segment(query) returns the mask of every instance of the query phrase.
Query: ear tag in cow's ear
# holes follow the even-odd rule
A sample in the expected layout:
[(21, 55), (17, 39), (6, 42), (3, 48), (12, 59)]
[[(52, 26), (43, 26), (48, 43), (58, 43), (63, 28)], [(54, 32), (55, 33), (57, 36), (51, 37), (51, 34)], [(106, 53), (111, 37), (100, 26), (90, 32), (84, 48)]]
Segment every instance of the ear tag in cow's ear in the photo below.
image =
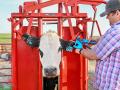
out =
[(42, 58), (44, 54), (43, 53), (40, 49), (39, 49), (41, 57)]
[(58, 53), (62, 51), (62, 47), (60, 46), (58, 49)]

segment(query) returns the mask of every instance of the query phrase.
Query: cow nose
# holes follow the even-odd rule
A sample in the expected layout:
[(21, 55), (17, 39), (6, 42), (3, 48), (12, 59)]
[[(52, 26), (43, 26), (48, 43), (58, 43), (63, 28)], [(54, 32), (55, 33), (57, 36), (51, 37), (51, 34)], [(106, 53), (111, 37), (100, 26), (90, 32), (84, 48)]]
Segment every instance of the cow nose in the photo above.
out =
[(53, 66), (49, 66), (49, 67), (44, 68), (44, 73), (46, 77), (55, 77), (57, 74), (57, 68)]

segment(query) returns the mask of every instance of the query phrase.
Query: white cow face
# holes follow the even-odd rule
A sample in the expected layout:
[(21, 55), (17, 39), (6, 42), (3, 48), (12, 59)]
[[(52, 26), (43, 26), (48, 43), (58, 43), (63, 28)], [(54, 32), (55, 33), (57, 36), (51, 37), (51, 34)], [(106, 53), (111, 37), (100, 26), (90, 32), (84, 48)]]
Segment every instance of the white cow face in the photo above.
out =
[(43, 68), (43, 76), (46, 77), (54, 77), (59, 75), (60, 71), (59, 67), (61, 59), (61, 52), (58, 52), (58, 50), (60, 46), (59, 35), (58, 37), (57, 33), (50, 31), (48, 31), (48, 32), (42, 35), (40, 39), (40, 47), (39, 45), (40, 50), (43, 52), (43, 58), (42, 56), (41, 61)]

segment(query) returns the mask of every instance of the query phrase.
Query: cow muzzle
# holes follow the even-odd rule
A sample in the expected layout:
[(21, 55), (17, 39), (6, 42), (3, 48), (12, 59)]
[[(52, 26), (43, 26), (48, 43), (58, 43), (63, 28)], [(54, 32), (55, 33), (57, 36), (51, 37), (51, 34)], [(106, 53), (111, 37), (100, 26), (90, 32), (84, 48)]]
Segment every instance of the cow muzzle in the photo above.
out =
[(53, 66), (49, 66), (49, 67), (44, 68), (44, 72), (45, 76), (49, 78), (50, 77), (51, 78), (52, 77), (56, 77), (57, 75), (57, 68)]

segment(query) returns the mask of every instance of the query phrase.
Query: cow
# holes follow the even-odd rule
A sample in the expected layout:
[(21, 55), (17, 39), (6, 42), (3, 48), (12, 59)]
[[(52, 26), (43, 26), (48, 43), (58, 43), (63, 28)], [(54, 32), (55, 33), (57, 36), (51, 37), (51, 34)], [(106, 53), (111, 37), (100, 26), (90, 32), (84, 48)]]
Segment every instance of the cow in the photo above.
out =
[(43, 69), (42, 67), (43, 79), (43, 84), (44, 90), (54, 90), (56, 86), (58, 89), (58, 80), (60, 73), (60, 68), (59, 68), (61, 60), (61, 51), (59, 51), (60, 46), (61, 48), (59, 37), (57, 33), (53, 31), (49, 31), (45, 33), (41, 36), (40, 41), (39, 48), (43, 55), (42, 54), (41, 61), (42, 65)]
[(58, 79), (60, 75), (60, 70), (61, 54), (61, 50), (66, 50), (67, 46), (68, 48), (71, 43), (70, 41), (66, 41), (60, 38), (58, 34), (54, 31), (49, 31), (47, 32), (43, 34), (42, 34), (40, 38), (39, 37), (35, 37), (31, 35), (27, 34), (24, 34), (22, 37), (23, 39), (26, 43), (28, 45), (32, 48), (37, 47), (39, 47), (40, 55), (41, 56), (40, 61), (42, 65), (43, 82), (43, 86), (44, 90), (54, 90), (56, 85), (57, 89), (58, 89)]

